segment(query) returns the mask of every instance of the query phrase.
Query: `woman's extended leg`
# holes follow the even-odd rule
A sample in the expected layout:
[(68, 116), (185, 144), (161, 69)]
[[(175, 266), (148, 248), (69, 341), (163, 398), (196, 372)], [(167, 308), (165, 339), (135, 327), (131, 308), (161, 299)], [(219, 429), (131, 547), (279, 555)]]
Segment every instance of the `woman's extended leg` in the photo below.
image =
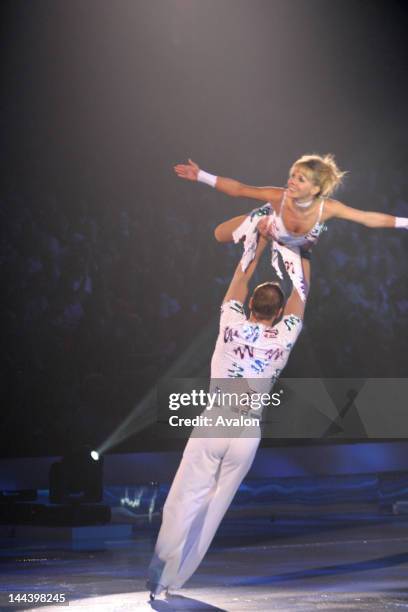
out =
[(218, 242), (229, 242), (233, 241), (233, 233), (239, 226), (243, 222), (247, 215), (240, 215), (224, 222), (220, 224), (215, 228), (214, 233), (215, 237)]

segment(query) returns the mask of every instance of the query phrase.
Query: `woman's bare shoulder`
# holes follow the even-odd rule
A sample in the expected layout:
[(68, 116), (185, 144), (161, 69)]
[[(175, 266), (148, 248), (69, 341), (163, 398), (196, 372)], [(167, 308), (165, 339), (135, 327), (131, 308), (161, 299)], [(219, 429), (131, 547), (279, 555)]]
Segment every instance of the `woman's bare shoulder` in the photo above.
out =
[(270, 187), (270, 196), (269, 200), (272, 205), (275, 206), (279, 205), (281, 203), (285, 190), (284, 188), (278, 187)]
[(330, 198), (324, 198), (324, 205), (323, 214), (322, 216), (324, 221), (336, 216), (337, 211), (339, 206), (341, 206), (341, 202), (337, 200)]

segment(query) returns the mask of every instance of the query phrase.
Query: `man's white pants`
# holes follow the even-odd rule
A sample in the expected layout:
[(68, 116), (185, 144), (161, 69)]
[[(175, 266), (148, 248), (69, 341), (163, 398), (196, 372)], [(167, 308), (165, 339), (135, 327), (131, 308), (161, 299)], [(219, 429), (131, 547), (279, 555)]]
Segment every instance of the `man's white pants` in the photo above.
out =
[(165, 588), (179, 588), (184, 584), (197, 568), (208, 549), (217, 529), (239, 486), (251, 466), (260, 442), (260, 428), (258, 424), (248, 427), (243, 427), (233, 433), (234, 437), (225, 438), (213, 437), (197, 437), (198, 427), (194, 431), (185, 448), (182, 459), (163, 508), (163, 518), (153, 558), (149, 567), (149, 581), (151, 590), (158, 594)]

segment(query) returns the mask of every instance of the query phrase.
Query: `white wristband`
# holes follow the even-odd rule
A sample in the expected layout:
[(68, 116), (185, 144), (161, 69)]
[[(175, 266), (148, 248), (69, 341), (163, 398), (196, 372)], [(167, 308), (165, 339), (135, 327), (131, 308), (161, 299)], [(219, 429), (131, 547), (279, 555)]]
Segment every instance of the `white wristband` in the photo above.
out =
[(199, 170), (197, 177), (197, 181), (205, 183), (209, 185), (214, 188), (216, 186), (217, 176), (213, 175), (202, 170)]
[(398, 228), (408, 229), (408, 218), (400, 217), (395, 217), (395, 227)]

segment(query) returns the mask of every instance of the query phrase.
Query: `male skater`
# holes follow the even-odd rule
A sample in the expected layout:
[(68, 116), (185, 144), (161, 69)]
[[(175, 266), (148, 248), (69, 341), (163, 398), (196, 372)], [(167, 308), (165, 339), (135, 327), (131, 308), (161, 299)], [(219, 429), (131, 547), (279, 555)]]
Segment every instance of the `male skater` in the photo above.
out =
[[(147, 586), (152, 600), (164, 590), (181, 587), (195, 571), (205, 554), (223, 517), (243, 479), (249, 470), (260, 442), (259, 411), (249, 410), (248, 405), (229, 408), (220, 404), (215, 411), (228, 417), (249, 416), (252, 424), (219, 432), (210, 427), (196, 427), (186, 445), (181, 462), (164, 505), (162, 523), (152, 560), (149, 567)], [(239, 262), (222, 304), (219, 333), (211, 364), (211, 389), (222, 387), (231, 390), (230, 384), (235, 381), (244, 386), (250, 395), (256, 390), (268, 391), (284, 367), (301, 330), (305, 304), (294, 287), (284, 309), (284, 295), (276, 283), (264, 283), (255, 289), (249, 301), (250, 317), (245, 317), (244, 306), (248, 293), (248, 285), (268, 241), (260, 236), (254, 259), (244, 272)], [(310, 262), (302, 258), (302, 266), (307, 294), (310, 277)], [(283, 254), (286, 247), (278, 247)], [(283, 314), (280, 323), (274, 324)]]

